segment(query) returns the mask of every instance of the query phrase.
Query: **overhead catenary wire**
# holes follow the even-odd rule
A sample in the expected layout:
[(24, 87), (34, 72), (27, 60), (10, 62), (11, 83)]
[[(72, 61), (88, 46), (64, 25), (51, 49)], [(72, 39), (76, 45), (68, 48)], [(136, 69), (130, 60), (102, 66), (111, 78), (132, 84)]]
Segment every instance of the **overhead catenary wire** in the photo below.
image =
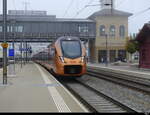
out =
[(15, 0), (11, 1), (13, 2), (14, 9), (17, 10), (15, 3)]
[(28, 2), (29, 4), (29, 8), (33, 11), (34, 10), (31, 6), (31, 1), (29, 0)]
[[(86, 4), (88, 5), (86, 5), (77, 12), (73, 18), (75, 18), (77, 16), (84, 10), (88, 7), (92, 5), (89, 4), (91, 4), (95, 1), (93, 0), (88, 0), (90, 1)], [(96, 6), (96, 5), (95, 4), (95, 6)]]
[(70, 9), (72, 5), (74, 0), (71, 0), (66, 10), (65, 11), (64, 15), (63, 16), (63, 17), (67, 14), (69, 9)]
[(116, 6), (119, 7), (127, 1), (128, 0), (124, 0), (120, 1), (117, 5), (116, 3)]
[(147, 9), (141, 11), (134, 14), (133, 13), (133, 17), (132, 15), (130, 19), (136, 18), (135, 17), (140, 15), (150, 10), (150, 6), (149, 8), (145, 8)]

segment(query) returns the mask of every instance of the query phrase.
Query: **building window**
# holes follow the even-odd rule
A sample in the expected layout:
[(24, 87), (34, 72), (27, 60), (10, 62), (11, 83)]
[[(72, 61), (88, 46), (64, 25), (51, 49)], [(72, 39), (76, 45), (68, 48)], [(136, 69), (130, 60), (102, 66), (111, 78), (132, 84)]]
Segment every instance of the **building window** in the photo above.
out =
[(23, 32), (23, 26), (18, 26), (18, 32)]
[(100, 27), (100, 36), (105, 36), (105, 27), (106, 26), (102, 25)]
[(11, 25), (9, 28), (9, 32), (13, 32), (12, 27)]
[(89, 30), (88, 26), (79, 26), (79, 32), (82, 33), (88, 32)]
[(2, 32), (2, 26), (0, 26), (0, 32)]
[[(23, 32), (23, 26), (15, 26), (14, 29), (15, 32)], [(7, 32), (13, 32), (13, 26), (7, 26)], [(4, 31), (3, 30), (3, 27), (1, 25), (0, 27), (0, 32)]]
[(114, 38), (115, 37), (116, 29), (114, 25), (113, 25), (111, 26), (110, 27), (110, 31), (109, 29), (110, 34), (111, 35), (109, 36)]
[(16, 32), (23, 32), (23, 26), (16, 26), (14, 27), (15, 31)]
[(126, 50), (118, 50), (118, 60), (123, 61), (123, 62), (126, 61), (126, 54), (127, 56)]
[(126, 37), (125, 36), (125, 29), (124, 25), (121, 25), (119, 31), (121, 39), (122, 38)]
[(7, 32), (10, 32), (10, 26), (7, 26)]

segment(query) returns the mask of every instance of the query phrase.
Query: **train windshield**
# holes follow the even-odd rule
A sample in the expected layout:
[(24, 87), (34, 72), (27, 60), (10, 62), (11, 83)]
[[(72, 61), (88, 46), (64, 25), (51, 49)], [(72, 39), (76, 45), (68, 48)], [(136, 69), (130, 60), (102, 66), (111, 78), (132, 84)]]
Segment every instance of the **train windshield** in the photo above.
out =
[(81, 57), (82, 54), (81, 45), (79, 41), (63, 41), (61, 42), (62, 48), (63, 56), (67, 58), (76, 58)]

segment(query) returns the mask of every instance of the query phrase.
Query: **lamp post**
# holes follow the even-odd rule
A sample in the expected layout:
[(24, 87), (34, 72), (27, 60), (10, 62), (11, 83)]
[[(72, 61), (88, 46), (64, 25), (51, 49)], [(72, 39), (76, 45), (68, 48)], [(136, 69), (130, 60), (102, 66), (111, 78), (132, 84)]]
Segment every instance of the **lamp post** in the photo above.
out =
[(12, 27), (12, 33), (13, 37), (12, 35), (13, 39), (13, 43), (12, 44), (14, 52), (13, 58), (14, 62), (14, 75), (15, 73), (15, 25), (16, 21), (13, 19), (12, 21), (11, 19)]
[(4, 37), (2, 46), (3, 48), (3, 83), (4, 85), (7, 84), (7, 50), (8, 46), (6, 38), (7, 32), (7, 0), (3, 0), (3, 37)]

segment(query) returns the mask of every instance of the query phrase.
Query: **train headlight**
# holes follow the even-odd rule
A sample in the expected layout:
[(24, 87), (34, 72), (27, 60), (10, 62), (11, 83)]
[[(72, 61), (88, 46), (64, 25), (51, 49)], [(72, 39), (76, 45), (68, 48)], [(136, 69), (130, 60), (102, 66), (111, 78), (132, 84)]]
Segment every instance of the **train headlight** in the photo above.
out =
[(62, 63), (65, 63), (64, 59), (65, 58), (61, 56), (59, 57)]
[(83, 63), (85, 59), (85, 57), (81, 57), (81, 62)]

